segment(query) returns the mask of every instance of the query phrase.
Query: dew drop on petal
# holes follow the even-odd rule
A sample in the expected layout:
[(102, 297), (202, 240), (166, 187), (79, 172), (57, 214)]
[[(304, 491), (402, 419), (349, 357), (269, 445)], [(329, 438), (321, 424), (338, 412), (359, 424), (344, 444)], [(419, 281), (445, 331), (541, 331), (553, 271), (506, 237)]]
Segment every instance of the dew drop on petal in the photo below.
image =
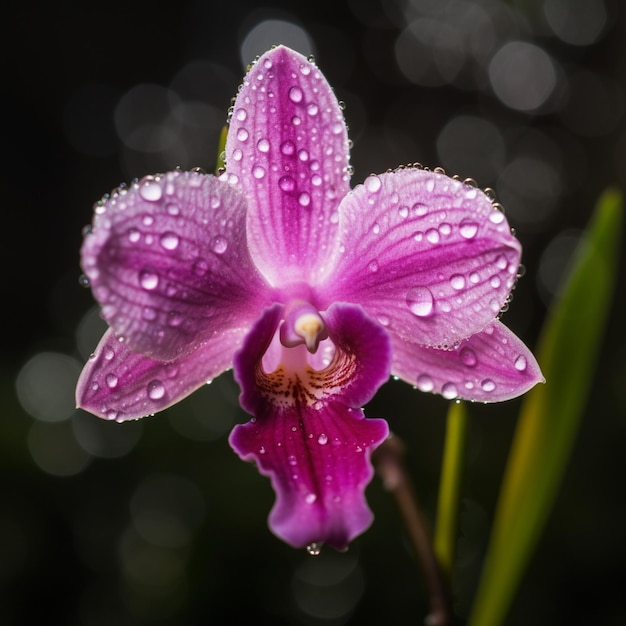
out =
[(456, 274), (451, 276), (450, 283), (453, 289), (458, 290), (462, 290), (465, 286), (465, 277), (460, 274)]
[(149, 290), (154, 290), (158, 286), (159, 280), (159, 276), (155, 272), (148, 270), (144, 270), (140, 272), (139, 278), (140, 284), (144, 289)]
[(489, 218), (489, 220), (494, 224), (499, 224), (503, 222), (505, 218), (504, 214), (499, 210), (495, 209), (490, 213)]
[(130, 228), (128, 231), (128, 240), (134, 243), (138, 242), (140, 240), (141, 234), (139, 230), (135, 228)]
[(307, 192), (303, 192), (299, 195), (298, 200), (299, 204), (304, 207), (308, 207), (310, 205), (311, 201), (311, 197), (309, 193)]
[(227, 250), (228, 246), (228, 241), (222, 236), (218, 236), (213, 239), (212, 245), (212, 249), (215, 253), (219, 254), (223, 254)]
[(319, 556), (321, 552), (321, 545), (320, 543), (312, 542), (312, 543), (307, 545), (306, 548), (307, 553), (311, 556)]
[(266, 172), (266, 171), (263, 167), (259, 165), (255, 165), (253, 168), (252, 173), (254, 177), (255, 178), (259, 180), (263, 178), (265, 176)]
[(496, 386), (495, 382), (493, 380), (489, 379), (484, 379), (481, 383), (481, 388), (485, 391), (487, 392), (491, 392), (495, 390)]
[(118, 383), (118, 376), (112, 373), (110, 373), (106, 376), (105, 381), (108, 387), (112, 389), (116, 387)]
[(265, 138), (261, 138), (257, 143), (257, 149), (261, 152), (265, 153), (269, 152), (270, 146), (269, 140)]
[(160, 200), (162, 196), (162, 190), (161, 186), (157, 181), (153, 180), (149, 180), (142, 184), (139, 190), (139, 194), (143, 199), (151, 202), (155, 202)]
[(515, 360), (514, 365), (516, 370), (520, 371), (521, 372), (526, 370), (527, 366), (527, 360), (525, 356), (523, 355), (519, 355)]
[(290, 455), (288, 458), (288, 461), (289, 465), (293, 466), (297, 465), (297, 460), (295, 456), (294, 455)]
[(296, 147), (293, 141), (289, 140), (286, 140), (281, 144), (280, 149), (281, 153), (287, 156), (293, 155), (295, 152)]
[(303, 93), (299, 86), (292, 86), (288, 92), (288, 96), (291, 101), (295, 103), (300, 103), (303, 98)]
[(425, 374), (421, 374), (423, 375), (418, 376), (416, 383), (418, 388), (419, 389), (424, 392), (431, 392), (434, 388), (434, 383), (431, 377)]
[(243, 142), (248, 140), (249, 134), (249, 133), (247, 129), (243, 128), (239, 128), (237, 131), (236, 136), (238, 140)]
[(477, 363), (478, 360), (476, 354), (472, 348), (465, 346), (460, 350), (459, 355), (461, 362), (465, 365), (469, 367), (474, 367)]
[(197, 276), (203, 276), (209, 271), (209, 266), (206, 260), (201, 258), (199, 258), (194, 261), (192, 265), (192, 269), (193, 273)]
[(278, 183), (281, 190), (287, 192), (294, 192), (296, 185), (295, 180), (291, 176), (287, 175), (280, 178)]
[(245, 108), (240, 108), (235, 112), (235, 116), (237, 120), (242, 122), (246, 120), (247, 116), (247, 112)]
[(178, 235), (172, 232), (166, 232), (161, 235), (159, 240), (161, 245), (164, 249), (172, 251), (177, 248), (179, 243), (179, 239)]
[(368, 192), (372, 193), (376, 193), (380, 191), (382, 184), (380, 178), (376, 175), (371, 175), (365, 180), (364, 184)]
[(314, 116), (318, 114), (319, 110), (319, 108), (317, 104), (312, 102), (307, 105), (307, 112), (310, 116)]
[(305, 502), (308, 504), (313, 504), (317, 499), (317, 498), (316, 494), (312, 493), (310, 493), (305, 496)]
[(478, 224), (472, 221), (467, 220), (463, 220), (460, 225), (459, 229), (460, 235), (466, 239), (473, 239), (476, 235), (478, 231)]
[(412, 313), (418, 317), (427, 317), (433, 313), (434, 305), (433, 295), (428, 287), (414, 287), (407, 292), (406, 297), (406, 302), (409, 309)]
[(158, 400), (164, 397), (165, 393), (165, 388), (163, 384), (160, 380), (153, 380), (148, 384), (147, 389), (148, 397), (152, 400)]
[(328, 436), (325, 434), (323, 433), (319, 435), (318, 439), (318, 443), (321, 445), (326, 445), (328, 441)]
[(449, 382), (442, 385), (442, 396), (449, 400), (454, 399), (458, 396), (458, 392), (456, 387), (453, 383)]
[(438, 230), (433, 228), (426, 231), (426, 238), (431, 244), (435, 244), (439, 243), (440, 239), (440, 234)]

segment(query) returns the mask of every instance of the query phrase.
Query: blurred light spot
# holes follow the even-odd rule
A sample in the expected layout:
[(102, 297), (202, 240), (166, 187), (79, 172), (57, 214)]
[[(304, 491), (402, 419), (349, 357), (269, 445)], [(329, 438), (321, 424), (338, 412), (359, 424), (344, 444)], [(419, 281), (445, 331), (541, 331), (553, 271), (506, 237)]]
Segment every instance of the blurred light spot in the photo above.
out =
[(479, 185), (484, 186), (493, 185), (498, 173), (504, 165), (506, 153), (506, 145), (500, 132), (493, 124), (479, 117), (461, 115), (451, 119), (442, 130), (437, 140), (437, 149), (441, 165), (452, 174), (458, 174), (464, 177), (470, 176), (478, 181)]
[(157, 152), (162, 151), (171, 145), (176, 139), (176, 130), (164, 125), (172, 109), (179, 99), (170, 89), (154, 84), (140, 84), (132, 88), (123, 95), (116, 107), (114, 117), (116, 130), (121, 141), (129, 148), (142, 152)]
[(188, 103), (203, 103), (213, 105), (222, 112), (223, 121), (226, 119), (226, 112), (231, 98), (235, 92), (235, 87), (241, 77), (230, 71), (225, 67), (215, 62), (200, 60), (195, 60), (183, 66), (176, 74), (170, 83), (171, 93), (175, 94)]
[(107, 156), (115, 153), (118, 143), (113, 123), (113, 112), (119, 93), (111, 86), (100, 84), (86, 84), (78, 88), (70, 97), (66, 104), (63, 117), (65, 133), (69, 142), (75, 150), (85, 155), (97, 157)]
[[(225, 435), (233, 427), (238, 410), (237, 393), (237, 386), (230, 378), (230, 386), (227, 377), (223, 375), (212, 384), (201, 387), (184, 402), (184, 409), (179, 410), (174, 406), (168, 413), (168, 418), (173, 429), (181, 435), (189, 439), (197, 441), (213, 441)], [(228, 398), (228, 387), (232, 397)]]
[(451, 83), (460, 71), (464, 62), (464, 49), (461, 34), (455, 26), (443, 21), (427, 18), (421, 18), (412, 22), (401, 32), (396, 41), (395, 48), (396, 61), (402, 74), (410, 81), (417, 84), (428, 86), (435, 86)]
[(37, 466), (45, 472), (57, 476), (72, 476), (81, 472), (89, 465), (91, 458), (78, 444), (73, 435), (71, 425), (67, 422), (53, 424), (40, 422), (35, 422), (30, 428), (27, 441), (29, 450), (33, 460)]
[(504, 45), (496, 53), (489, 64), (489, 76), (492, 87), (497, 97), (508, 107), (516, 110), (531, 112), (536, 110), (546, 103), (556, 88), (557, 82), (557, 76), (555, 67), (551, 58), (543, 49), (533, 44), (519, 41), (513, 41)]
[(295, 601), (300, 611), (308, 616), (324, 620), (339, 620), (347, 617), (354, 609), (362, 596), (365, 587), (363, 574), (355, 556), (346, 554), (337, 555), (327, 551), (323, 550), (319, 556), (308, 558), (299, 565), (295, 571), (292, 580), (292, 590)]
[(292, 22), (270, 18), (259, 23), (249, 30), (242, 42), (240, 52), (242, 63), (245, 68), (255, 57), (262, 54), (273, 46), (283, 44), (306, 56), (316, 53), (315, 47), (312, 39), (306, 30)]
[(589, 71), (582, 70), (569, 77), (569, 98), (561, 113), (562, 119), (571, 130), (583, 136), (600, 136), (608, 134), (617, 127), (624, 113), (624, 94), (622, 86), (614, 81)]
[(78, 350), (83, 359), (87, 360), (91, 353), (93, 353), (97, 345), (105, 331), (108, 327), (106, 323), (100, 316), (100, 306), (94, 305), (84, 314), (76, 328), (75, 337)]
[(546, 305), (550, 303), (557, 294), (566, 271), (569, 266), (576, 248), (580, 243), (582, 234), (580, 230), (569, 229), (560, 233), (548, 244), (542, 254), (537, 271), (537, 281), (540, 294)]
[(511, 161), (502, 171), (497, 184), (497, 189), (499, 200), (504, 206), (508, 216), (513, 218), (511, 221), (513, 225), (523, 225), (539, 227), (551, 217), (556, 207), (562, 191), (562, 182), (558, 172), (552, 163), (537, 156), (520, 156)]
[(64, 354), (52, 352), (42, 352), (31, 358), (21, 369), (16, 380), (16, 391), (21, 404), (25, 411), (37, 419), (50, 422), (56, 422), (68, 419), (74, 412), (76, 407), (75, 394), (75, 386), (82, 367), (80, 363), (74, 358)]
[(181, 476), (156, 473), (148, 476), (140, 483), (130, 501), (130, 510), (134, 528), (143, 539), (155, 545), (171, 548), (185, 546), (191, 542), (193, 532), (202, 522), (207, 512), (203, 496), (198, 487), (191, 481)]
[(579, 46), (591, 45), (601, 37), (607, 22), (607, 12), (603, 0), (544, 0), (543, 9), (547, 23), (558, 38), (569, 44)]
[(71, 419), (75, 437), (79, 445), (90, 455), (103, 458), (119, 458), (129, 453), (139, 441), (143, 426), (141, 422), (137, 421), (114, 424), (84, 412), (79, 412)]

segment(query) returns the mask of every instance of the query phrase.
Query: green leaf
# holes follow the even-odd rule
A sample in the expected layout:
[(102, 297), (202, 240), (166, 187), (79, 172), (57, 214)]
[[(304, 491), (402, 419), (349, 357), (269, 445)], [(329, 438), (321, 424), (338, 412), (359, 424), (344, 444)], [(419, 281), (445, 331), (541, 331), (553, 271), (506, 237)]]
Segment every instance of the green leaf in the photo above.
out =
[(593, 380), (618, 269), (619, 242), (622, 228), (622, 198), (618, 191), (608, 190), (600, 198), (593, 218), (577, 250), (570, 272), (559, 297), (547, 319), (540, 338), (537, 356), (547, 382), (534, 388), (525, 396), (504, 477), (490, 541), (474, 606), (469, 622), (469, 626), (497, 626), (503, 623), (529, 560), (546, 521), (568, 463)]
[(460, 487), (464, 462), (467, 425), (467, 413), (465, 405), (460, 403), (450, 403), (447, 418), (446, 434), (442, 465), (434, 540), (434, 551), (443, 570), (449, 577), (454, 562), (457, 534)]

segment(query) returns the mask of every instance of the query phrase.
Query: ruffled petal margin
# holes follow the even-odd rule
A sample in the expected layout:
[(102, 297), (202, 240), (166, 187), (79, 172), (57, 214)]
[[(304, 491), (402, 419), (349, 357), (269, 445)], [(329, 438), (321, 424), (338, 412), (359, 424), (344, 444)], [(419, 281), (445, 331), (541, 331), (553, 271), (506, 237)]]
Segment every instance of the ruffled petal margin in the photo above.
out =
[(482, 331), (462, 342), (454, 350), (439, 350), (423, 347), (392, 336), (394, 360), (392, 373), (423, 391), (439, 394), (448, 400), (457, 399), (484, 402), (498, 402), (508, 400), (521, 395), (537, 384), (545, 381), (538, 364), (532, 353), (516, 335), (499, 321), (495, 321)]
[(244, 346), (235, 359), (235, 375), (242, 388), (242, 405), (255, 416), (249, 423), (234, 427), (229, 443), (242, 459), (256, 462), (261, 473), (269, 477), (276, 494), (276, 501), (269, 518), (270, 529), (280, 538), (295, 547), (326, 544), (342, 550), (371, 524), (373, 517), (363, 494), (373, 474), (369, 455), (388, 435), (388, 426), (383, 419), (366, 419), (359, 405), (370, 399), (389, 374), (391, 356), (388, 336), (380, 326), (370, 320), (358, 306), (334, 305), (324, 316), (336, 352), (329, 366), (321, 370), (309, 370), (308, 374), (283, 371), (280, 366), (273, 372), (263, 372), (261, 359), (278, 326), (282, 311), (279, 306), (267, 310), (247, 338)]

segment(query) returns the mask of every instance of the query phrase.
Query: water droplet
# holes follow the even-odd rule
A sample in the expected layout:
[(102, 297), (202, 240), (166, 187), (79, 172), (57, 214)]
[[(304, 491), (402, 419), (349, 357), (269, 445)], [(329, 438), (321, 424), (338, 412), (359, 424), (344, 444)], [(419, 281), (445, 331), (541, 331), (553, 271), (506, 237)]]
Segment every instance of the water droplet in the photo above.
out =
[(318, 443), (321, 445), (326, 445), (328, 441), (328, 438), (326, 434), (323, 433), (319, 435), (318, 439)]
[(426, 231), (426, 238), (431, 244), (435, 244), (439, 243), (440, 239), (440, 234), (438, 230), (433, 228)]
[(496, 259), (495, 263), (498, 268), (503, 269), (503, 270), (507, 268), (508, 263), (506, 257), (503, 255), (499, 255)]
[(212, 249), (215, 253), (219, 254), (223, 254), (227, 250), (228, 246), (228, 242), (226, 238), (218, 235), (213, 239), (212, 244)]
[(317, 104), (312, 102), (307, 105), (307, 112), (310, 116), (314, 116), (318, 114), (319, 110), (319, 108)]
[(305, 149), (300, 149), (298, 152), (298, 157), (300, 161), (305, 162), (309, 160), (309, 152)]
[(115, 351), (112, 347), (108, 345), (104, 347), (103, 353), (105, 360), (110, 361), (112, 360), (115, 355)]
[(434, 178), (429, 178), (426, 182), (426, 189), (428, 192), (432, 192), (434, 190), (435, 186), (435, 182)]
[(526, 370), (527, 366), (527, 360), (525, 356), (523, 355), (519, 355), (515, 360), (514, 365), (516, 370), (520, 371), (521, 372)]
[(172, 251), (176, 249), (179, 243), (179, 239), (178, 235), (172, 232), (166, 232), (161, 235), (159, 240), (161, 245), (164, 249)]
[(136, 228), (130, 228), (127, 233), (129, 241), (133, 243), (137, 243), (140, 239), (141, 235), (140, 231)]
[(434, 388), (434, 383), (431, 377), (425, 374), (423, 374), (417, 377), (416, 383), (418, 388), (419, 389), (424, 392), (431, 392)]
[(201, 258), (199, 258), (194, 261), (192, 265), (192, 269), (193, 273), (197, 276), (202, 276), (206, 274), (209, 270), (209, 266), (206, 260)]
[(173, 310), (168, 313), (167, 322), (168, 326), (173, 327), (177, 327), (181, 325), (184, 320), (183, 314), (178, 311)]
[(321, 186), (321, 185), (323, 181), (321, 176), (320, 175), (316, 173), (311, 176), (311, 183), (312, 185), (317, 187)]
[(501, 285), (501, 280), (497, 275), (492, 277), (490, 280), (490, 284), (492, 288), (496, 289), (500, 287)]
[(453, 383), (449, 382), (442, 385), (442, 396), (449, 400), (454, 399), (458, 397), (458, 392), (456, 387)]
[(295, 180), (291, 176), (287, 175), (280, 178), (278, 183), (281, 190), (287, 192), (294, 192), (296, 185)]
[(319, 556), (321, 552), (322, 543), (321, 545), (321, 543), (312, 542), (311, 544), (307, 545), (306, 549), (308, 554), (311, 556)]
[(459, 353), (459, 357), (461, 361), (465, 366), (472, 367), (476, 365), (478, 360), (475, 351), (471, 348), (466, 346), (461, 349)]
[(456, 274), (451, 276), (450, 283), (453, 289), (458, 290), (462, 290), (465, 286), (466, 282), (464, 277), (460, 274)]
[(249, 134), (248, 130), (244, 128), (239, 128), (236, 134), (236, 138), (240, 141), (244, 142), (248, 140)]
[(496, 385), (494, 381), (490, 379), (485, 379), (481, 382), (481, 386), (483, 390), (487, 392), (491, 392), (495, 390), (496, 389)]
[(88, 288), (90, 285), (90, 283), (89, 279), (85, 274), (81, 274), (79, 277), (78, 281), (80, 286), (84, 288)]
[(409, 213), (409, 210), (407, 206), (404, 205), (400, 207), (398, 211), (401, 218), (405, 218), (408, 217)]
[(305, 502), (308, 504), (313, 504), (317, 499), (317, 498), (316, 494), (310, 493), (305, 496)]
[(308, 207), (310, 205), (311, 201), (311, 197), (309, 193), (307, 192), (303, 192), (299, 194), (298, 200), (299, 204), (304, 207)]
[(433, 295), (427, 287), (414, 287), (407, 292), (406, 297), (406, 302), (409, 309), (413, 314), (419, 317), (427, 317), (433, 313), (434, 305)]
[(447, 236), (451, 234), (452, 228), (450, 224), (445, 222), (440, 225), (438, 230), (442, 236)]
[(145, 214), (142, 219), (142, 223), (146, 226), (150, 226), (154, 223), (154, 219), (153, 216)]
[(180, 214), (180, 209), (177, 204), (172, 203), (168, 203), (166, 207), (168, 214), (175, 216)]
[(140, 272), (139, 279), (140, 284), (144, 289), (149, 290), (153, 290), (157, 287), (159, 282), (159, 278), (158, 274), (152, 271), (148, 270), (144, 270)]
[(265, 153), (269, 152), (270, 146), (269, 140), (265, 138), (261, 138), (257, 143), (257, 148), (260, 152)]
[(471, 283), (475, 284), (479, 283), (480, 279), (480, 275), (476, 272), (472, 272), (469, 277)]
[(147, 321), (152, 321), (156, 319), (157, 315), (157, 310), (152, 307), (147, 306), (143, 308), (142, 313), (142, 318)]
[(148, 384), (147, 389), (148, 397), (152, 400), (158, 400), (163, 398), (165, 394), (165, 388), (160, 380), (153, 380)]
[(499, 224), (503, 222), (505, 218), (504, 213), (497, 209), (494, 209), (489, 215), (489, 220), (494, 224)]
[(302, 121), (300, 117), (298, 116), (293, 116), (291, 119), (292, 124), (295, 126), (300, 126)]
[(467, 239), (471, 239), (475, 237), (478, 231), (478, 224), (472, 221), (467, 220), (463, 220), (460, 225), (459, 229), (461, 236)]
[(290, 455), (288, 458), (288, 461), (289, 465), (293, 466), (297, 465), (297, 460), (295, 456), (294, 455)]
[(259, 454), (261, 454), (262, 455), (266, 453), (266, 449), (263, 447), (265, 446), (261, 446), (259, 449)]
[(261, 179), (265, 176), (266, 172), (266, 171), (263, 167), (259, 165), (255, 165), (253, 168), (252, 173), (255, 179)]
[(494, 314), (498, 314), (500, 311), (500, 307), (501, 309), (500, 303), (496, 300), (491, 300), (489, 304), (489, 306), (491, 310)]
[(118, 383), (118, 376), (112, 373), (110, 373), (106, 376), (105, 381), (108, 387), (112, 389), (116, 387)]
[(380, 178), (376, 175), (370, 175), (365, 180), (364, 184), (368, 192), (372, 193), (376, 193), (380, 191), (382, 184)]
[(139, 194), (143, 199), (151, 202), (155, 202), (160, 200), (162, 196), (162, 189), (158, 181), (154, 180), (148, 180), (142, 184), (139, 190)]
[(300, 103), (303, 98), (303, 93), (299, 86), (292, 86), (288, 92), (288, 96), (291, 101), (295, 103)]
[(373, 260), (368, 264), (368, 268), (370, 272), (377, 272), (379, 269), (379, 264), (377, 260)]
[(237, 120), (242, 122), (246, 120), (247, 116), (247, 111), (243, 108), (239, 108), (235, 113), (235, 117)]
[(295, 152), (296, 147), (293, 141), (289, 140), (286, 140), (281, 144), (280, 149), (281, 153), (288, 156), (293, 155)]
[(378, 223), (374, 223), (372, 227), (372, 232), (377, 235), (378, 234), (380, 233), (380, 226)]

